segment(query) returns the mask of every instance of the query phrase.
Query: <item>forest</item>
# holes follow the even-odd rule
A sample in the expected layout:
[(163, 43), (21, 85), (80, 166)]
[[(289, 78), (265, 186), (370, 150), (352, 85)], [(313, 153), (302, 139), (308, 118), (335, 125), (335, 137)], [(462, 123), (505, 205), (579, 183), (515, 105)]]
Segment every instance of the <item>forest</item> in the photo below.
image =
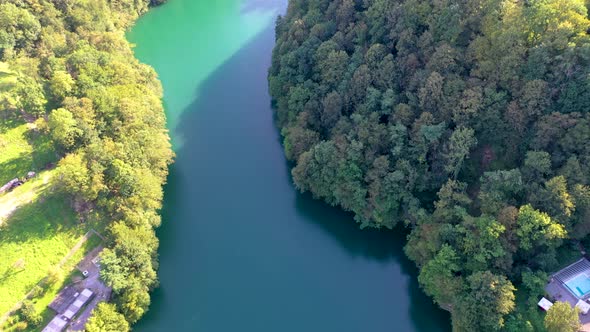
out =
[(439, 306), (451, 312), (453, 331), (577, 331), (577, 326), (559, 327), (559, 317), (568, 317), (568, 306), (556, 310), (544, 320), (535, 307), (549, 275), (590, 244), (590, 47), (588, 4), (581, 0), (333, 0), (291, 0), (286, 15), (278, 20), (269, 84), (287, 158), (293, 163), (292, 176), (298, 189), (352, 213), (361, 227), (385, 228), (408, 233), (405, 253), (419, 267), (419, 285)]
[[(156, 5), (161, 1), (137, 0), (0, 0), (0, 61), (8, 65), (15, 78), (11, 84), (2, 86), (0, 120), (3, 125), (26, 120), (35, 130), (35, 134), (46, 138), (54, 157), (55, 174), (51, 177), (51, 193), (67, 197), (71, 205), (82, 218), (103, 230), (107, 239), (102, 256), (102, 277), (114, 292), (114, 304), (102, 305), (87, 327), (87, 331), (125, 331), (144, 314), (150, 303), (150, 292), (158, 283), (156, 274), (158, 241), (153, 230), (160, 224), (159, 210), (162, 205), (162, 189), (173, 157), (161, 101), (162, 88), (153, 69), (140, 63), (134, 58), (131, 46), (125, 38), (125, 30), (151, 5)], [(35, 316), (25, 306), (21, 314), (26, 319)], [(28, 319), (29, 324), (40, 319)]]

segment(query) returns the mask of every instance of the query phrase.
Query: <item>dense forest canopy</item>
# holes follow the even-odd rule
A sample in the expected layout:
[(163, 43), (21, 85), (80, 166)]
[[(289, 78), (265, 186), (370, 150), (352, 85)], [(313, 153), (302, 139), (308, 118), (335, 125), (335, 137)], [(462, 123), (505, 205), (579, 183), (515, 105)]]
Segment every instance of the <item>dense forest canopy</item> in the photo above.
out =
[[(157, 285), (156, 271), (158, 242), (153, 229), (159, 225), (163, 183), (167, 175), (167, 167), (173, 158), (161, 102), (162, 89), (153, 69), (137, 61), (124, 35), (125, 29), (149, 8), (150, 0), (0, 0), (0, 60), (8, 64), (18, 77), (14, 85), (2, 91), (2, 122), (20, 116), (35, 122), (39, 134), (49, 136), (59, 159), (53, 180), (54, 190), (70, 197), (73, 204), (87, 218), (104, 224), (108, 237), (108, 247), (103, 254), (103, 279), (114, 289), (116, 305), (99, 307), (105, 316), (92, 321), (92, 331), (99, 331), (95, 327), (114, 316), (121, 328), (128, 329), (128, 323), (120, 321), (114, 310), (122, 312), (129, 323), (135, 323), (147, 309), (150, 302), (149, 291)], [(152, 5), (161, 2), (152, 0)]]
[[(351, 212), (362, 227), (392, 228), (401, 223), (411, 230), (405, 250), (420, 269), (419, 283), (435, 302), (452, 313), (454, 331), (482, 331), (499, 330), (522, 331), (542, 329), (528, 314), (551, 272), (560, 267), (563, 253), (590, 234), (590, 42), (587, 4), (580, 0), (291, 0), (287, 14), (277, 20), (277, 39), (269, 81), (287, 158), (295, 163), (292, 172), (297, 188)], [(529, 297), (522, 306), (515, 295)]]

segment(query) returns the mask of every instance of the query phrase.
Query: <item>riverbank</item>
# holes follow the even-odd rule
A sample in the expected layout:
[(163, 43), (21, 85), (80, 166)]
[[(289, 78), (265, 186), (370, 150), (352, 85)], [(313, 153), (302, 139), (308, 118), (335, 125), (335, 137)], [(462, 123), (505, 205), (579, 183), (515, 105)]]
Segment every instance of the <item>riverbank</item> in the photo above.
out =
[(187, 330), (222, 331), (244, 330), (298, 332), (304, 330), (355, 331), (449, 331), (449, 315), (434, 306), (418, 287), (414, 268), (404, 256), (399, 235), (371, 230), (360, 231), (349, 215), (297, 192), (293, 186), (271, 110), (266, 77), (274, 41), (274, 18), (285, 10), (286, 1), (252, 1), (220, 0), (214, 6), (204, 1), (174, 0), (141, 18), (128, 36), (139, 59), (155, 68), (164, 86), (164, 101), (177, 159), (171, 167), (165, 191), (162, 227), (156, 232), (160, 241), (160, 287), (153, 292), (151, 311), (135, 326), (136, 331)]

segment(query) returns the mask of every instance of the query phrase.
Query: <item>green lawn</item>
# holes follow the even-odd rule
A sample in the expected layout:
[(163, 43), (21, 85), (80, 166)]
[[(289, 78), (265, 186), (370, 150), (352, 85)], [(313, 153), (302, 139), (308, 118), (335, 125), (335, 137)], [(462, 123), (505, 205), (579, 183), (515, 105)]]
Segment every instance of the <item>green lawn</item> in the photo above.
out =
[(62, 268), (66, 276), (62, 282), (55, 284), (48, 288), (45, 294), (41, 297), (33, 299), (36, 309), (40, 312), (43, 317), (43, 322), (37, 327), (30, 330), (32, 331), (41, 331), (55, 315), (55, 312), (47, 307), (53, 300), (59, 291), (72, 282), (75, 277), (83, 278), (82, 274), (75, 268), (76, 264), (89, 252), (102, 243), (102, 240), (97, 236), (93, 234), (75, 254), (66, 262)]
[[(0, 262), (0, 293), (4, 295), (0, 300), (0, 315), (4, 314), (40, 281), (45, 278), (49, 269), (59, 263), (70, 250), (92, 226), (91, 224), (79, 224), (68, 202), (50, 192), (48, 184), (53, 171), (46, 171), (7, 194), (0, 197), (0, 212), (6, 211), (6, 207), (14, 205), (18, 208), (4, 221), (0, 218), (0, 236), (0, 255), (7, 258)], [(72, 278), (79, 273), (74, 266), (90, 251), (102, 243), (101, 239), (93, 234), (74, 255), (70, 257), (60, 269), (65, 276), (63, 281), (47, 286), (45, 293), (32, 300), (43, 319), (43, 323), (36, 327), (28, 327), (29, 331), (40, 331), (55, 315), (47, 306), (64, 286), (72, 282)], [(10, 323), (4, 326), (6, 331), (11, 331)]]
[(0, 286), (0, 314), (7, 312), (14, 304), (21, 300), (30, 289), (47, 275), (49, 268), (56, 265), (63, 258), (86, 231), (87, 226), (78, 224), (75, 214), (67, 202), (63, 198), (52, 195), (40, 195), (32, 202), (25, 205), (16, 210), (0, 227)]
[(28, 171), (38, 171), (44, 168), (48, 163), (55, 162), (57, 158), (50, 140), (47, 136), (33, 130), (34, 125), (25, 123), (24, 121), (17, 119), (0, 119), (0, 126), (0, 163), (0, 186), (12, 179), (19, 177), (24, 177)]

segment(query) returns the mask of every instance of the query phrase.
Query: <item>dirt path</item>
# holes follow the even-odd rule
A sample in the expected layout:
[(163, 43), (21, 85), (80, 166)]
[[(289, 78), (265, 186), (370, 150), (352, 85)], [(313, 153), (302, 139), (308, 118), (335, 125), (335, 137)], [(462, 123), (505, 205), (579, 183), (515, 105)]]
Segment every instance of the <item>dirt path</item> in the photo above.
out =
[(24, 205), (29, 203), (38, 196), (40, 192), (48, 185), (51, 175), (48, 173), (41, 175), (41, 179), (33, 179), (31, 185), (27, 186), (27, 184), (17, 188), (13, 191), (0, 196), (0, 226), (19, 208)]

